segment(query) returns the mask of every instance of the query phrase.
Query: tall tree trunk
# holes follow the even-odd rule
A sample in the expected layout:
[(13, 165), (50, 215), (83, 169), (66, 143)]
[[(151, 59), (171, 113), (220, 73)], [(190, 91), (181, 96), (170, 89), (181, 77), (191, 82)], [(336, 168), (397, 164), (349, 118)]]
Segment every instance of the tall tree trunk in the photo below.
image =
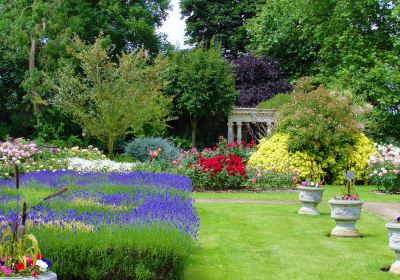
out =
[(110, 138), (109, 137), (107, 144), (108, 155), (110, 159), (113, 159), (114, 157), (113, 151), (114, 147), (114, 139)]
[[(32, 37), (31, 40), (31, 44), (29, 56), (29, 71), (32, 72), (35, 68), (35, 64), (36, 44), (36, 39)], [(35, 115), (36, 121), (36, 126), (39, 127), (40, 125), (39, 110), (38, 105), (36, 101), (37, 97), (37, 94), (34, 88), (31, 91), (31, 96), (33, 107), (34, 117)]]
[(194, 118), (191, 118), (191, 125), (192, 129), (191, 134), (191, 138), (193, 147), (197, 146), (196, 145), (196, 136), (198, 120), (196, 117), (192, 117)]

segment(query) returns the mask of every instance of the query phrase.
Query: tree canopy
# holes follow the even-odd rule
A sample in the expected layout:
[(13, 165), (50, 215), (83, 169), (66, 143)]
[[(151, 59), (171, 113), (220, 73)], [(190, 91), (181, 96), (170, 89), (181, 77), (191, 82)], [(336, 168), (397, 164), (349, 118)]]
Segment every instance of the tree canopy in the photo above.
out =
[[(398, 3), (390, 0), (368, 0), (362, 1), (340, 0), (323, 0), (319, 1), (309, 0), (276, 0), (266, 2), (255, 18), (251, 19), (247, 27), (251, 41), (250, 48), (258, 54), (271, 56), (281, 61), (286, 75), (292, 78), (308, 75), (314, 75), (324, 84), (335, 88), (349, 90), (376, 106), (377, 114), (400, 120), (399, 114), (394, 114), (400, 103), (400, 63), (399, 52), (400, 18), (398, 14)], [(394, 128), (385, 131), (375, 132), (382, 134), (398, 134)]]
[(265, 1), (261, 0), (245, 0), (239, 1), (229, 0), (225, 1), (215, 0), (210, 1), (200, 0), (181, 0), (180, 5), (183, 16), (186, 17), (186, 28), (189, 39), (189, 43), (195, 44), (202, 43), (208, 47), (213, 37), (220, 42), (222, 46), (225, 55), (235, 57), (240, 54), (246, 53), (246, 47), (248, 43), (248, 39), (245, 25), (248, 19), (254, 17), (257, 10), (256, 5)]
[(168, 107), (172, 99), (164, 97), (160, 91), (166, 86), (164, 76), (166, 66), (165, 59), (157, 58), (154, 65), (148, 65), (146, 56), (143, 50), (136, 53), (122, 53), (117, 62), (113, 62), (109, 56), (110, 47), (104, 48), (104, 38), (98, 38), (93, 45), (86, 45), (79, 39), (75, 37), (75, 42), (70, 50), (71, 55), (80, 63), (77, 69), (69, 59), (64, 63), (58, 72), (56, 94), (51, 102), (61, 111), (72, 117), (73, 121), (77, 122), (85, 132), (106, 144), (110, 155), (112, 157), (115, 140), (124, 138), (128, 133), (138, 136), (146, 135), (146, 129), (151, 128), (151, 134), (159, 132), (165, 128), (169, 113)]
[[(113, 59), (123, 51), (130, 51), (139, 47), (143, 47), (154, 53), (158, 52), (160, 45), (160, 41), (155, 29), (166, 16), (169, 5), (169, 0), (135, 1), (64, 1), (24, 0), (6, 1), (2, 0), (0, 4), (0, 34), (2, 38), (2, 45), (0, 49), (0, 82), (2, 118), (6, 123), (0, 124), (0, 128), (8, 125), (21, 127), (22, 123), (29, 123), (29, 115), (34, 114), (37, 120), (36, 126), (40, 125), (40, 118), (44, 123), (46, 117), (52, 114), (52, 108), (47, 106), (50, 95), (49, 82), (54, 76), (60, 66), (59, 62), (63, 58), (71, 58), (65, 47), (70, 43), (74, 33), (78, 35), (81, 39), (92, 43), (102, 30), (104, 36), (111, 42), (113, 47), (110, 51)], [(24, 120), (17, 123), (7, 116), (20, 116), (22, 111), (27, 116)], [(22, 136), (28, 134), (33, 130), (21, 132)], [(36, 130), (41, 130), (46, 124), (42, 124)], [(44, 110), (51, 110), (45, 114), (40, 114)], [(47, 122), (52, 124), (53, 120)]]
[(189, 118), (192, 126), (192, 143), (196, 144), (196, 132), (199, 121), (212, 121), (213, 118), (225, 118), (232, 107), (237, 95), (233, 73), (230, 63), (222, 58), (220, 47), (212, 47), (209, 49), (200, 46), (191, 50), (176, 52), (172, 60), (169, 77), (170, 83), (167, 89), (168, 94), (175, 96), (174, 103), (175, 111), (182, 116)]

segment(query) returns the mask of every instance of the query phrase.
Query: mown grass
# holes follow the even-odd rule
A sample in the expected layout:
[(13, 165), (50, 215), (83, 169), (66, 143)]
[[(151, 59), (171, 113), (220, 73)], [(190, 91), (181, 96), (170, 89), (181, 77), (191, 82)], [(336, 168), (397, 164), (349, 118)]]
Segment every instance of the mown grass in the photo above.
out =
[[(196, 203), (196, 207), (199, 213), (201, 221), (199, 240), (199, 246), (190, 257), (188, 269), (185, 276), (186, 280), (196, 280), (287, 279), (303, 279), (307, 280), (320, 279), (361, 279), (400, 279), (400, 277), (381, 271), (382, 267), (389, 266), (395, 259), (394, 253), (388, 248), (387, 233), (384, 220), (379, 217), (363, 212), (361, 220), (356, 224), (364, 237), (355, 239), (342, 239), (328, 236), (335, 222), (329, 217), (329, 205), (320, 205), (322, 216), (303, 216), (297, 214), (298, 205), (263, 205), (211, 203)], [(247, 198), (252, 194), (246, 194), (242, 196), (235, 194), (235, 198)]]
[[(193, 195), (194, 198), (207, 198), (230, 199), (269, 200), (298, 200), (298, 193), (294, 190), (286, 190), (282, 191), (278, 190), (267, 190), (260, 192), (245, 191), (213, 192), (194, 192)], [(361, 199), (365, 201), (397, 202), (400, 202), (400, 195), (382, 194), (378, 194), (375, 192), (377, 188), (374, 186), (356, 186), (356, 191), (360, 196)], [(342, 191), (341, 186), (324, 186), (325, 189), (323, 197), (323, 200), (328, 200), (332, 198), (336, 194), (340, 195)]]

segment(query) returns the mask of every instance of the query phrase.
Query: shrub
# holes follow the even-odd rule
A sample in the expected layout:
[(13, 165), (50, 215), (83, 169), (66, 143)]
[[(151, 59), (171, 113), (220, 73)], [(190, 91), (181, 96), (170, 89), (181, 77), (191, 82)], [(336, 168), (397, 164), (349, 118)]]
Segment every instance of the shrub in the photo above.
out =
[(262, 102), (257, 105), (257, 109), (278, 109), (282, 106), (286, 104), (292, 99), (292, 95), (288, 94), (278, 94), (267, 100)]
[(149, 155), (149, 151), (156, 151), (159, 149), (161, 150), (157, 158), (162, 161), (171, 161), (179, 157), (179, 150), (172, 144), (168, 141), (162, 138), (158, 137), (146, 137), (144, 138), (138, 138), (127, 144), (125, 148), (125, 153), (130, 156), (142, 162), (149, 161), (153, 158)]
[(291, 84), (283, 80), (281, 70), (279, 64), (270, 58), (262, 59), (256, 57), (252, 55), (247, 55), (247, 56), (233, 60), (234, 70), (236, 78), (236, 87), (240, 92), (240, 93), (236, 100), (235, 105), (242, 107), (254, 107), (261, 102), (270, 98), (279, 93), (289, 92), (293, 89)]
[(255, 147), (255, 142), (238, 144), (238, 143), (230, 144), (221, 136), (218, 143), (211, 148), (206, 148), (200, 151), (196, 148), (186, 151), (181, 151), (179, 158), (173, 161), (173, 165), (171, 171), (189, 176), (192, 180), (193, 184), (196, 189), (216, 189), (239, 188), (245, 186), (247, 177), (246, 172), (247, 162)]
[(369, 168), (370, 174), (370, 182), (376, 185), (384, 190), (384, 191), (394, 193), (400, 193), (400, 148), (392, 145), (385, 146), (383, 145), (376, 145), (377, 151), (371, 157), (368, 161)]
[[(349, 146), (332, 146), (330, 151), (324, 153), (322, 152), (315, 154), (304, 151), (288, 151), (289, 134), (276, 133), (270, 138), (261, 140), (256, 152), (253, 153), (249, 161), (249, 166), (253, 168), (260, 168), (266, 171), (272, 171), (290, 174), (297, 173), (296, 180), (309, 180), (312, 166), (317, 169), (320, 175), (325, 178), (325, 182), (343, 184), (343, 172), (348, 171), (354, 171), (357, 182), (367, 182), (368, 176), (367, 165), (367, 161), (374, 151), (373, 143), (362, 133), (357, 133), (355, 145)], [(345, 159), (341, 155), (347, 155)]]
[(333, 147), (343, 146), (347, 144), (354, 145), (355, 141), (355, 136), (359, 131), (350, 103), (347, 97), (336, 92), (330, 91), (321, 86), (307, 94), (295, 93), (292, 100), (281, 108), (278, 115), (276, 131), (290, 134), (289, 143), (290, 149), (294, 151), (307, 151), (314, 154), (321, 152), (328, 152)]

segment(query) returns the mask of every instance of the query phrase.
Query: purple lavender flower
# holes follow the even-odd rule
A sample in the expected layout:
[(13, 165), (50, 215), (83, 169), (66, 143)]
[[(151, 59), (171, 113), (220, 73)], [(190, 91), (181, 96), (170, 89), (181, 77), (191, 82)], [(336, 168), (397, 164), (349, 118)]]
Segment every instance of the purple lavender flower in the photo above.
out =
[(399, 223), (400, 223), (400, 217), (397, 217), (396, 221)]

